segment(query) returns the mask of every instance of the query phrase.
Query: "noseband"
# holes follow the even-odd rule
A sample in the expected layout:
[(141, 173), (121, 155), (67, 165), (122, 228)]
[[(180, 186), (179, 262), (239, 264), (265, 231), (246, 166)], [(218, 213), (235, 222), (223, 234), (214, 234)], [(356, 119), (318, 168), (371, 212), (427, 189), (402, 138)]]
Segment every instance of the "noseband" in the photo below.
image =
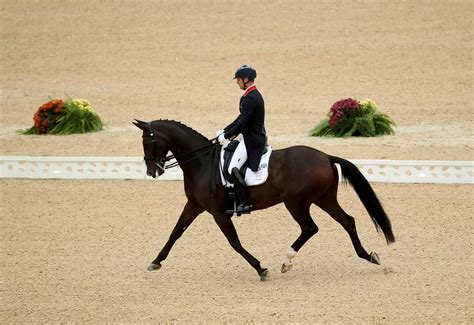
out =
[[(166, 168), (165, 169), (164, 165), (166, 162), (166, 158), (162, 158), (158, 160), (158, 156), (146, 156), (145, 154), (144, 158), (145, 162), (150, 161), (154, 161), (156, 165), (156, 166), (164, 172)], [(151, 138), (151, 142), (153, 146), (153, 152), (157, 152), (158, 147), (157, 146), (157, 140), (152, 130), (150, 124), (148, 127), (149, 135), (146, 136)]]

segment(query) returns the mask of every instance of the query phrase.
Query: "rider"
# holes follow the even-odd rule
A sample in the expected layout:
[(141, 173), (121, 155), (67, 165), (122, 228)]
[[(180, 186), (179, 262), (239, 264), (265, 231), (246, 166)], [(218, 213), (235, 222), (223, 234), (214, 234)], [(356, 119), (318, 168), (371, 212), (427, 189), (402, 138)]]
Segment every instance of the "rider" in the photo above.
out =
[(227, 139), (231, 139), (241, 134), (242, 138), (234, 153), (228, 169), (229, 174), (232, 176), (235, 189), (240, 202), (236, 210), (237, 214), (250, 213), (250, 208), (247, 196), (245, 182), (239, 171), (248, 159), (248, 164), (252, 171), (257, 171), (259, 168), (260, 160), (265, 150), (267, 143), (267, 138), (264, 123), (265, 114), (264, 101), (262, 96), (256, 88), (254, 81), (257, 75), (256, 70), (248, 65), (242, 65), (237, 70), (234, 77), (238, 85), (244, 92), (240, 100), (239, 110), (240, 112), (239, 116), (223, 130), (219, 131), (218, 141), (222, 144)]

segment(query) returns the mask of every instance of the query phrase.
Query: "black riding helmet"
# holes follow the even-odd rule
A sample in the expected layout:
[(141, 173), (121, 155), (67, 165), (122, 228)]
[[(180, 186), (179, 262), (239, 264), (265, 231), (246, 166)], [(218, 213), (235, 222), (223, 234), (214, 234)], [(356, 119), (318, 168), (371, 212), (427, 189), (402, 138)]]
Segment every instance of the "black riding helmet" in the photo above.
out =
[(253, 81), (257, 76), (256, 70), (249, 65), (243, 64), (245, 65), (240, 66), (235, 73), (234, 79), (240, 78), (242, 79), (247, 78), (250, 80), (248, 81)]

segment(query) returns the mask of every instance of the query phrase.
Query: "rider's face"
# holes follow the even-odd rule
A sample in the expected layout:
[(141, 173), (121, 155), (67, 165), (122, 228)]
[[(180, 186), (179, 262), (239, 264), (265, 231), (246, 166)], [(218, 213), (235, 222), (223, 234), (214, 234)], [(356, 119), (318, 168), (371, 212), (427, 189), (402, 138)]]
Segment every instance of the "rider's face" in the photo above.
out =
[[(244, 80), (241, 78), (237, 78), (236, 81), (240, 88), (240, 89), (244, 90), (245, 88), (244, 84)], [(245, 79), (247, 79), (246, 77)]]

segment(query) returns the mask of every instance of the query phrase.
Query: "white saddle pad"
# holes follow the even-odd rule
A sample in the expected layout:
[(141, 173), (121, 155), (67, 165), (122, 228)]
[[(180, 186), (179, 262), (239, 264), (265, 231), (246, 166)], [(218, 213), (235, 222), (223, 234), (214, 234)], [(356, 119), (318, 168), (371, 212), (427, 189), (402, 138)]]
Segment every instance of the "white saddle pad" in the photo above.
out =
[[(249, 168), (246, 169), (245, 182), (247, 186), (254, 186), (263, 184), (267, 180), (268, 176), (269, 162), (272, 150), (272, 146), (267, 146), (267, 151), (261, 158), (258, 171), (254, 172)], [(222, 171), (222, 167), (224, 164), (224, 147), (222, 147), (220, 155), (220, 172), (222, 183), (225, 187), (233, 187), (233, 184), (226, 181), (223, 175)]]

